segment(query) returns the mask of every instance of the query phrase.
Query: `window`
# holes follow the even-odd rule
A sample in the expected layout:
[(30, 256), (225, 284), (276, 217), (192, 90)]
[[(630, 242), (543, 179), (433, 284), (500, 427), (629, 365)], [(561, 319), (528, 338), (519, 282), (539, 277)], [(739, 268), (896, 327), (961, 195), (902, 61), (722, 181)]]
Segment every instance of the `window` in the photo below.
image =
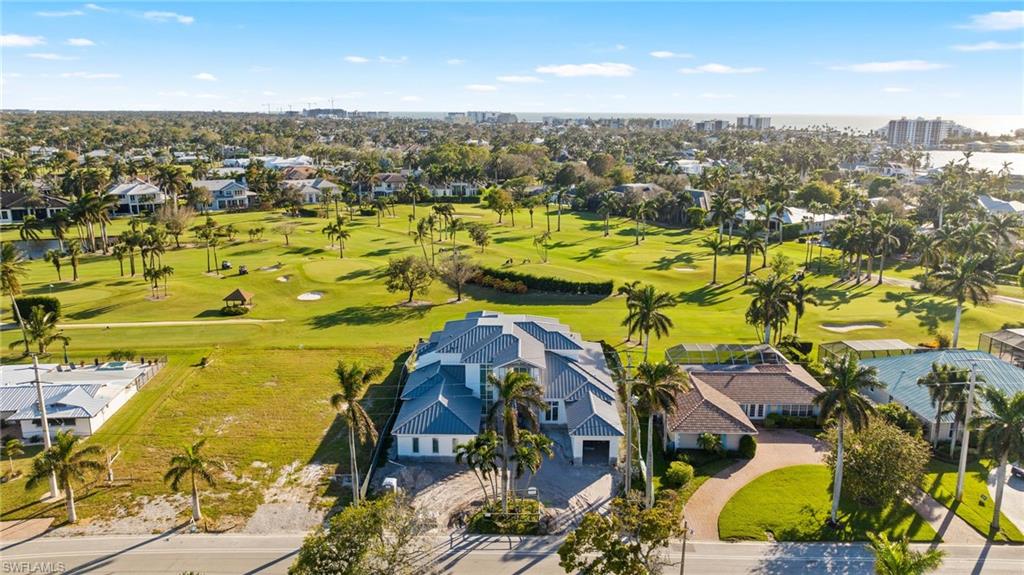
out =
[(457, 449), (458, 443), (457, 439), (456, 438), (452, 438), (452, 453), (455, 453)]
[(432, 438), (432, 453), (436, 454), (439, 453), (439, 440), (436, 438)]
[(803, 404), (785, 404), (780, 406), (782, 415), (791, 416), (796, 416), (805, 417), (813, 415), (813, 409), (811, 405)]
[(757, 417), (759, 418), (763, 418), (764, 416), (764, 404), (758, 404), (757, 407)]
[(480, 365), (480, 387), (481, 409), (481, 413), (486, 413), (491, 405), (494, 401), (494, 388), (487, 382), (487, 377), (491, 372), (491, 365)]
[(529, 367), (523, 366), (517, 366), (512, 368), (512, 371), (516, 373), (525, 373), (529, 375), (530, 371)]
[(951, 438), (952, 438), (954, 434), (954, 430), (952, 426), (950, 426), (948, 432), (948, 437)]
[(412, 452), (415, 453), (419, 453), (419, 438), (415, 437), (413, 438), (412, 439)]
[(559, 420), (559, 406), (557, 401), (547, 401), (547, 408), (545, 412), (545, 421), (555, 421)]

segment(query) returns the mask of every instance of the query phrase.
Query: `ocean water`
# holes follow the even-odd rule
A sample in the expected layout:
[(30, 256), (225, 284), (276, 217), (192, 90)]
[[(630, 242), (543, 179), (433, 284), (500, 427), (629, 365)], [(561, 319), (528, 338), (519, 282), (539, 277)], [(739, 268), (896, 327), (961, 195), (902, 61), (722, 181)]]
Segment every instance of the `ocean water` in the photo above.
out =
[[(973, 152), (969, 164), (977, 170), (987, 169), (993, 173), (998, 173), (1002, 168), (1004, 162), (1010, 162), (1009, 169), (1011, 174), (1024, 175), (1024, 153)], [(927, 152), (932, 167), (940, 167), (952, 160), (959, 162), (963, 161), (964, 155), (962, 151), (956, 151), (936, 150)]]

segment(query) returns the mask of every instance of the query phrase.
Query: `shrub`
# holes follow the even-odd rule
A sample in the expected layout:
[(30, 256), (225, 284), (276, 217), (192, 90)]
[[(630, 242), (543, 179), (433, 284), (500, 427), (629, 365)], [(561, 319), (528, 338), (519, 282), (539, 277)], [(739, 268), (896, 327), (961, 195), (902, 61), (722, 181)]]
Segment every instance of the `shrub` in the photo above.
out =
[(757, 441), (752, 435), (745, 435), (741, 437), (739, 444), (739, 452), (742, 457), (748, 459), (752, 459), (755, 457), (757, 448)]
[(493, 501), (481, 507), (471, 515), (467, 523), (467, 532), (483, 534), (534, 535), (539, 534), (540, 505), (538, 501), (530, 499), (513, 499), (508, 502), (509, 509), (507, 518), (503, 519), (500, 501)]
[(678, 488), (682, 487), (691, 481), (694, 475), (694, 470), (692, 466), (681, 461), (671, 462), (662, 479), (662, 483), (667, 486), (673, 488)]
[(52, 313), (59, 319), (61, 316), (61, 303), (56, 297), (48, 296), (22, 296), (15, 299), (20, 312), (23, 317), (27, 317), (33, 308), (39, 306), (43, 307), (46, 313)]
[(536, 276), (529, 274), (490, 268), (483, 268), (483, 275), (514, 282), (522, 282), (528, 289), (541, 291), (579, 295), (593, 295), (610, 296), (613, 291), (613, 284), (611, 280), (604, 282), (581, 282), (566, 280), (559, 278)]
[(485, 273), (481, 273), (474, 277), (470, 282), (484, 287), (488, 287), (502, 292), (522, 295), (528, 292), (528, 288), (522, 281), (515, 281), (498, 278)]
[(247, 314), (249, 312), (249, 308), (245, 306), (231, 305), (225, 306), (220, 310), (221, 315), (230, 316), (239, 316)]
[(773, 428), (808, 429), (813, 429), (818, 427), (817, 420), (814, 416), (791, 416), (774, 412), (768, 414), (765, 419), (765, 427), (770, 429)]

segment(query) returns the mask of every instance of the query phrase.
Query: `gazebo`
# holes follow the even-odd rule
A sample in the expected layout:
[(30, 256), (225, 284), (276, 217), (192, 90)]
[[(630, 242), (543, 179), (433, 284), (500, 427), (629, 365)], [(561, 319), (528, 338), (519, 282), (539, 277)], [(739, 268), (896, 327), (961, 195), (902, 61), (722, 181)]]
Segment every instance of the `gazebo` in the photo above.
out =
[(240, 289), (236, 289), (225, 297), (223, 299), (227, 306), (252, 306), (253, 302), (254, 294), (246, 291), (239, 288)]

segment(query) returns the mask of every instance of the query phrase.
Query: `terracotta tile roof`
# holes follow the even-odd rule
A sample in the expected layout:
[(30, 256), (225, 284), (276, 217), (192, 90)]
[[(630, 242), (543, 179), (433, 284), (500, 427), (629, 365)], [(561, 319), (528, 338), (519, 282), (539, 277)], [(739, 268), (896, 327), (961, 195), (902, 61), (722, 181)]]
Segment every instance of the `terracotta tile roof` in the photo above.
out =
[(757, 434), (757, 430), (737, 403), (707, 384), (694, 377), (691, 390), (676, 396), (676, 410), (667, 417), (667, 428), (669, 432), (695, 433), (730, 433)]
[(811, 375), (797, 365), (758, 365), (741, 369), (701, 370), (690, 371), (691, 379), (698, 380), (710, 386), (739, 404), (809, 404), (824, 389)]

